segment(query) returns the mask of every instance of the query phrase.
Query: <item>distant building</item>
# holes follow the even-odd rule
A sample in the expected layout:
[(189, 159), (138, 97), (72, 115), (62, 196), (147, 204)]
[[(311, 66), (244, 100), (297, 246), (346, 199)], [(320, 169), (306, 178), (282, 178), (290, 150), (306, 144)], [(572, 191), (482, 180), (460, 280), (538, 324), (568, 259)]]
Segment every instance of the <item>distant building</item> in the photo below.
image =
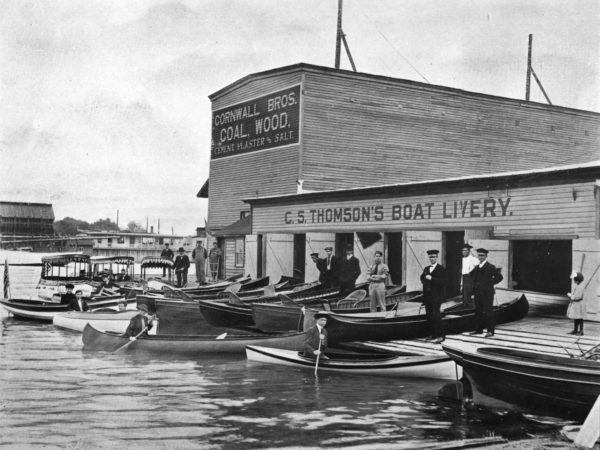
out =
[[(53, 227), (54, 217), (52, 204), (40, 203), (10, 202), (1, 201), (0, 204), (0, 244), (3, 249), (19, 249), (35, 251), (47, 251), (49, 247), (54, 247), (54, 241), (52, 240), (54, 233)], [(40, 238), (47, 238), (47, 240), (40, 241)]]

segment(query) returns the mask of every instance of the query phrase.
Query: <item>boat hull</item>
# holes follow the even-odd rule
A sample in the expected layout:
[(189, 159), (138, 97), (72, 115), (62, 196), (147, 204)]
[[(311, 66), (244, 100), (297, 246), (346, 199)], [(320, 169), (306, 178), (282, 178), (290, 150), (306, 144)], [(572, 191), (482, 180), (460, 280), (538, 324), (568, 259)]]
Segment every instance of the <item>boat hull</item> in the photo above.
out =
[[(247, 345), (255, 345), (260, 344), (285, 349), (297, 350), (302, 347), (305, 337), (305, 333), (294, 333), (292, 334), (274, 336), (266, 335), (226, 336), (222, 339), (217, 339), (216, 335), (189, 335), (185, 336), (173, 335), (142, 336), (130, 344), (125, 350), (130, 351), (138, 351), (169, 354), (185, 355), (195, 357), (204, 354), (238, 354), (243, 355)], [(84, 330), (82, 338), (85, 350), (92, 350), (113, 351), (130, 342), (129, 338), (119, 335), (102, 332), (87, 324)]]
[(234, 305), (229, 303), (207, 300), (199, 301), (199, 309), (206, 322), (215, 327), (226, 327), (247, 329), (254, 327), (254, 322), (250, 305)]
[[(373, 375), (445, 379), (454, 379), (456, 375), (456, 367), (449, 357), (442, 355), (393, 355), (371, 359), (363, 357), (355, 359), (350, 358), (338, 359), (320, 359), (318, 365), (318, 371), (336, 372), (366, 375)], [(281, 350), (252, 345), (246, 348), (246, 355), (248, 360), (262, 363), (283, 365), (301, 368), (314, 371), (316, 362), (314, 358), (303, 357), (298, 352)]]
[(442, 345), (445, 352), (460, 365), (478, 392), (492, 398), (548, 414), (577, 419), (584, 418), (589, 412), (600, 393), (600, 362), (502, 348), (451, 343)]
[[(326, 326), (330, 343), (366, 340), (383, 341), (424, 338), (431, 334), (430, 328), (424, 314), (384, 318), (352, 317), (352, 315), (340, 315), (328, 313), (328, 321)], [(464, 309), (461, 304), (456, 307), (448, 308), (442, 314), (442, 318), (445, 334), (450, 335), (475, 330), (476, 326), (475, 309)], [(524, 295), (510, 302), (494, 307), (494, 315), (496, 324), (500, 324), (519, 320), (526, 316), (528, 311), (528, 303)]]
[(127, 311), (111, 313), (95, 312), (80, 312), (72, 311), (55, 315), (53, 319), (53, 325), (60, 328), (67, 329), (73, 331), (82, 332), (88, 322), (96, 328), (104, 331), (121, 333), (125, 332), (131, 320), (139, 311), (127, 310)]
[(204, 318), (201, 312), (197, 301), (180, 301), (169, 299), (155, 299), (155, 309), (158, 319), (158, 327), (157, 334), (190, 335), (197, 335), (211, 333), (219, 334), (223, 332), (223, 329), (210, 325)]

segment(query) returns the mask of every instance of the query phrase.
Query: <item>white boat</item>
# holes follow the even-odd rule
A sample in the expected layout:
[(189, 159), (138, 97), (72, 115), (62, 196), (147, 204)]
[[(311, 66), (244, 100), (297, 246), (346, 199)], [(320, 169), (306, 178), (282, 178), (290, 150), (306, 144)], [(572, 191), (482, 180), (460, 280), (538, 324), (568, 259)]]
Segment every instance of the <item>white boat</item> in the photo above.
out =
[[(347, 352), (340, 354), (325, 352), (329, 359), (320, 358), (318, 365), (318, 371), (331, 371), (356, 374), (381, 375), (415, 378), (456, 379), (456, 365), (442, 352), (435, 354), (410, 354), (400, 355), (376, 353), (357, 353)], [(284, 365), (303, 368), (311, 370), (315, 369), (315, 358), (305, 357), (300, 352), (257, 346), (249, 345), (245, 347), (248, 360), (264, 363)], [(458, 371), (459, 377), (462, 371)]]
[(92, 312), (87, 312), (71, 311), (58, 314), (53, 317), (53, 322), (54, 326), (78, 332), (83, 332), (83, 330), (88, 323), (98, 329), (109, 332), (124, 333), (129, 325), (130, 321), (140, 311), (132, 310), (127, 310), (120, 312), (108, 312), (104, 311)]

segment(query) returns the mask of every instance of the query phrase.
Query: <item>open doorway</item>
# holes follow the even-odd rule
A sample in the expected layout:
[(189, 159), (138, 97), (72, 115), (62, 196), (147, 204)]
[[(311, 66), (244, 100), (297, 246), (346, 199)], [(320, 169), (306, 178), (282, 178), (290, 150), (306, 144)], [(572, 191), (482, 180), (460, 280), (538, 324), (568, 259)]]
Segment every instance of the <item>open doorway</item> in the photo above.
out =
[(447, 297), (452, 297), (459, 294), (462, 275), (462, 247), (465, 235), (464, 231), (451, 231), (443, 232), (442, 238), (443, 246), (444, 261), (442, 264), (446, 267), (447, 278), (446, 293)]
[(354, 248), (354, 233), (337, 233), (335, 237), (335, 254), (338, 258), (342, 259), (346, 257), (346, 249), (350, 247)]
[(525, 290), (554, 294), (563, 294), (571, 290), (571, 282), (569, 276), (572, 271), (572, 240), (516, 240), (511, 242), (512, 248), (512, 280), (514, 289)]
[(306, 234), (294, 234), (293, 253), (293, 277), (301, 280), (305, 280), (305, 258), (306, 238)]
[(262, 234), (258, 234), (256, 243), (257, 247), (256, 249), (257, 261), (257, 265), (256, 269), (257, 273), (257, 278), (262, 278), (265, 271), (265, 261), (264, 257), (265, 253), (264, 241), (264, 237)]
[(387, 245), (387, 263), (389, 270), (390, 280), (392, 284), (401, 285), (403, 280), (403, 268), (402, 264), (403, 258), (403, 233), (399, 232), (394, 233), (386, 233)]

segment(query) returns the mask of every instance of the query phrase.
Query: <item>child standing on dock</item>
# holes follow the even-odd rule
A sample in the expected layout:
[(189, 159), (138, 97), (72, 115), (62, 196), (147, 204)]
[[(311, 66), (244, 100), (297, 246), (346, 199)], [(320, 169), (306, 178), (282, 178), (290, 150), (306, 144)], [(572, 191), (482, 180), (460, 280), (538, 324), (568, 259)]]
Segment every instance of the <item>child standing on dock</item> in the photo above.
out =
[(583, 282), (584, 278), (581, 272), (574, 272), (570, 275), (573, 280), (574, 284), (572, 292), (566, 295), (571, 299), (567, 312), (567, 317), (574, 320), (574, 330), (567, 334), (583, 336), (583, 326), (585, 311), (583, 302), (584, 292), (584, 288), (581, 283)]

